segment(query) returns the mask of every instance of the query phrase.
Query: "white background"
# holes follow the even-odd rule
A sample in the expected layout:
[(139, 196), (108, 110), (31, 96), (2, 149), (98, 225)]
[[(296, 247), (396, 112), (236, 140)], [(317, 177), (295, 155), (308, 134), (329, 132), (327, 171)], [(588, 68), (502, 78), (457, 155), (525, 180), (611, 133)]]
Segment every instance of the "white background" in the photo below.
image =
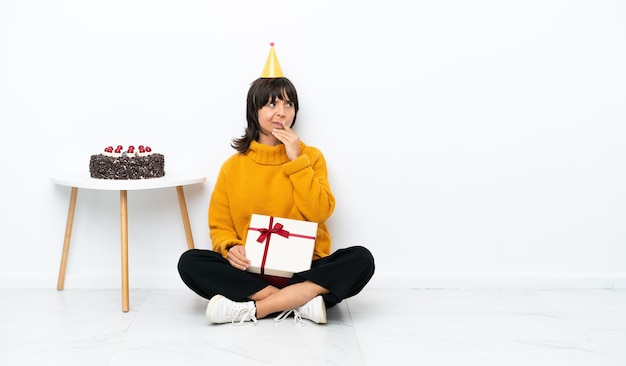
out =
[[(626, 71), (626, 5), (618, 0), (464, 1), (164, 1), (133, 0), (87, 1), (1, 0), (0, 5), (0, 175), (0, 287), (56, 287), (70, 189), (50, 182), (48, 174), (60, 169), (88, 170), (88, 157), (109, 145), (147, 144), (166, 155), (166, 169), (198, 171), (208, 177), (207, 183), (185, 189), (196, 247), (210, 248), (206, 218), (209, 198), (220, 163), (233, 153), (228, 141), (241, 135), (245, 126), (245, 99), (249, 83), (259, 76), (273, 41), (284, 72), (298, 86), (301, 108), (296, 127), (303, 141), (324, 151), (338, 208), (330, 220), (335, 249), (360, 243), (374, 253), (378, 270), (370, 286), (449, 287), (626, 287)], [(187, 248), (174, 188), (129, 193), (130, 287), (183, 288), (176, 270), (177, 257)], [(65, 288), (120, 287), (119, 196), (116, 191), (79, 191)]]

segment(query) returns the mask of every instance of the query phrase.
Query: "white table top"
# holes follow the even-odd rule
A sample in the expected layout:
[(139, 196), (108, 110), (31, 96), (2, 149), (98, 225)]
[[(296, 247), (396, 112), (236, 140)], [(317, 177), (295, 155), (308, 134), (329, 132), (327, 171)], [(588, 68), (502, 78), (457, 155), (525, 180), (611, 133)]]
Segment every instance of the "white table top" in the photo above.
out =
[(206, 177), (200, 174), (194, 173), (172, 173), (166, 171), (165, 177), (135, 180), (117, 180), (97, 179), (91, 178), (88, 172), (82, 174), (70, 173), (55, 173), (50, 176), (50, 180), (55, 183), (61, 185), (79, 188), (99, 190), (140, 190), (181, 186), (202, 183), (206, 181)]

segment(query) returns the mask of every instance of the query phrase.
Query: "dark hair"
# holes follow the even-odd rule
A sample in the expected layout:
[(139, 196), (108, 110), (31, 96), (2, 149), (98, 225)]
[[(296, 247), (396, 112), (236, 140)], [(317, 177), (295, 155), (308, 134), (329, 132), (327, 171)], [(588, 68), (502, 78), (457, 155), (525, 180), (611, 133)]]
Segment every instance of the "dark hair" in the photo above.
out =
[(258, 141), (261, 128), (258, 119), (258, 111), (269, 102), (275, 102), (277, 99), (284, 100), (285, 96), (294, 104), (295, 112), (292, 127), (295, 123), (299, 106), (296, 88), (289, 79), (282, 77), (280, 78), (260, 78), (255, 80), (250, 86), (247, 97), (247, 107), (246, 114), (247, 126), (244, 135), (231, 141), (231, 146), (240, 153), (245, 153), (248, 149), (252, 141)]

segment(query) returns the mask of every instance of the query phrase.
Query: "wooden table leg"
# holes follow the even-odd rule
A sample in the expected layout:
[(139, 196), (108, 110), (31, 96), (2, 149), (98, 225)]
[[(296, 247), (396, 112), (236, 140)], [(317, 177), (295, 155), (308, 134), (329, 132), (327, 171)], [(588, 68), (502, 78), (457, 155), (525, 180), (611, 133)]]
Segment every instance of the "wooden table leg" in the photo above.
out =
[(128, 219), (127, 196), (127, 190), (120, 190), (120, 213), (121, 235), (121, 255), (122, 261), (121, 265), (122, 269), (122, 312), (129, 312), (129, 287), (128, 264)]
[(71, 187), (70, 199), (67, 218), (66, 225), (64, 242), (61, 261), (58, 279), (57, 288), (59, 290), (63, 290), (67, 263), (70, 246), (71, 236), (73, 223), (78, 191), (78, 187)]
[(192, 235), (186, 202), (184, 194), (183, 186), (177, 186), (176, 189), (177, 191), (179, 204), (182, 218), (185, 232), (188, 246), (189, 249), (194, 249), (194, 243)]

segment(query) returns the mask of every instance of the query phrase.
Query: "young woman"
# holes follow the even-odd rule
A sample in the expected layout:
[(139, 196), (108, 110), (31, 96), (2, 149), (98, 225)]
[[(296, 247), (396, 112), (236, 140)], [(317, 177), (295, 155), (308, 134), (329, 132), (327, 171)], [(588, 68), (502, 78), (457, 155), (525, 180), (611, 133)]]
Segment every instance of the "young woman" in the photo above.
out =
[[(360, 292), (373, 276), (375, 268), (373, 256), (364, 246), (354, 246), (331, 252), (331, 237), (325, 224), (335, 208), (335, 199), (329, 186), (326, 163), (323, 155), (317, 148), (304, 144), (293, 128), (299, 108), (297, 92), (291, 81), (282, 76), (276, 77), (261, 77), (252, 83), (247, 96), (247, 127), (243, 136), (230, 142), (237, 152), (222, 164), (210, 201), (208, 218), (213, 250), (188, 249), (180, 258), (178, 268), (181, 278), (189, 288), (209, 301), (206, 312), (207, 319), (212, 323), (219, 323), (253, 321), (281, 312), (277, 319), (281, 319), (293, 312), (297, 322), (306, 319), (321, 324), (326, 323), (326, 309)], [(310, 270), (297, 273), (283, 281), (278, 278), (253, 274), (246, 271), (250, 263), (246, 256), (245, 243), (249, 223), (252, 213), (314, 222), (319, 223)]]

